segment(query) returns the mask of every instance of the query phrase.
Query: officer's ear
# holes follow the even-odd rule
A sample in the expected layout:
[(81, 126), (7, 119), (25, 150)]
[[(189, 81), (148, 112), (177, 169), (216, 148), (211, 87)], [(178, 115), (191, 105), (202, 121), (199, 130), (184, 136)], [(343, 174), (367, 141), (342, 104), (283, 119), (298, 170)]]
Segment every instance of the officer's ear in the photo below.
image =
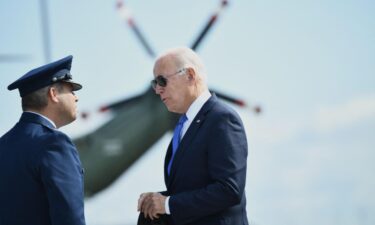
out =
[(48, 89), (48, 97), (52, 102), (57, 103), (59, 102), (58, 96), (59, 92), (57, 87), (53, 85)]

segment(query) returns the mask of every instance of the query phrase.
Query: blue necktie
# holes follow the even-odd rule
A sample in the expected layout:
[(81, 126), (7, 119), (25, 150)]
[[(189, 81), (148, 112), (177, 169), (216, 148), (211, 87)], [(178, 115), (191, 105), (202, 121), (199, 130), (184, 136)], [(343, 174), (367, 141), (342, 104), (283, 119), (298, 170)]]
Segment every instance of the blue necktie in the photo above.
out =
[(187, 120), (187, 118), (185, 114), (183, 114), (180, 118), (175, 128), (172, 141), (172, 156), (169, 162), (168, 167), (168, 176), (170, 173), (170, 171), (173, 160), (179, 144), (181, 139), (181, 133), (183, 126), (183, 125)]

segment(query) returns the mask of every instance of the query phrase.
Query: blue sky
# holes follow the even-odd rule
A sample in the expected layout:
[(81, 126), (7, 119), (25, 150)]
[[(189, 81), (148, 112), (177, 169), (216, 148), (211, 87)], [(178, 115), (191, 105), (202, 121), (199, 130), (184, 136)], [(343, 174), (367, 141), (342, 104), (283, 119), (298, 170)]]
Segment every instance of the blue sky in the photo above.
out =
[[(374, 169), (375, 147), (375, 2), (368, 0), (292, 0), (278, 1), (272, 0), (242, 1), (229, 1), (229, 5), (198, 50), (207, 66), (209, 86), (244, 99), (251, 104), (260, 104), (265, 111), (258, 117), (245, 109), (236, 108), (242, 117), (248, 134), (249, 150), (247, 186), (248, 210), (250, 223), (258, 225), (286, 224), (290, 225), (375, 224), (375, 180), (372, 173)], [(78, 92), (80, 110), (93, 112), (101, 105), (140, 93), (145, 90), (152, 75), (153, 59), (148, 56), (116, 9), (116, 1), (85, 1), (49, 1), (48, 7), (49, 11), (53, 61), (72, 53), (74, 57), (72, 72), (74, 79), (84, 84), (84, 89)], [(40, 18), (39, 0), (2, 0), (0, 4), (0, 54), (25, 54), (29, 59), (21, 62), (0, 62), (0, 100), (2, 104), (0, 115), (0, 136), (9, 130), (19, 118), (21, 111), (18, 93), (6, 91), (6, 86), (31, 69), (44, 63)], [(171, 137), (169, 132), (157, 143), (138, 162), (107, 190), (86, 201), (86, 215), (88, 224), (103, 225), (132, 224), (137, 219), (136, 202), (140, 192), (163, 190), (162, 165), (165, 149)], [(167, 48), (191, 44), (220, 1), (215, 0), (199, 1), (164, 0), (146, 1), (129, 0), (124, 2), (130, 8), (138, 24), (153, 48), (159, 53)], [(75, 138), (99, 126), (106, 116), (94, 115), (94, 119), (87, 121), (77, 121), (62, 130)]]

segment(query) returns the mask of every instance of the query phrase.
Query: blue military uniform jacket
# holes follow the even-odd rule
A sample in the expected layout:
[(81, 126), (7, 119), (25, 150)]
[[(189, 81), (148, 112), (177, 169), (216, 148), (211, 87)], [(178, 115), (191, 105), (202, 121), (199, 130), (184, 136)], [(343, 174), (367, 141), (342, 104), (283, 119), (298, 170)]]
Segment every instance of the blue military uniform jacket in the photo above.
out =
[(77, 151), (70, 138), (63, 133), (55, 129), (49, 121), (42, 117), (36, 114), (24, 112), (20, 120), (13, 128), (0, 138), (0, 225), (85, 225), (83, 195), (83, 172)]
[(166, 156), (165, 163), (165, 180), (167, 191), (162, 193), (167, 196), (171, 196), (169, 202), (171, 215), (167, 217), (167, 223), (171, 225), (248, 225), (246, 209), (246, 199), (244, 191), (246, 180), (247, 157), (248, 151), (245, 131), (241, 120), (235, 111), (226, 106), (213, 95), (203, 106), (194, 119), (185, 134), (177, 150), (172, 165), (170, 175), (167, 172), (167, 167), (172, 154), (172, 147), (170, 143)]

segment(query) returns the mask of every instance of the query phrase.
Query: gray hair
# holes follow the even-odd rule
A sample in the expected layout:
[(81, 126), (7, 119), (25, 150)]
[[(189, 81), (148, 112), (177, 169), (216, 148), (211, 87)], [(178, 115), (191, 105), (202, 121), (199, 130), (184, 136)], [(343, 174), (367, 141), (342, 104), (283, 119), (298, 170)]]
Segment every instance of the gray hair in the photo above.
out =
[(201, 58), (191, 49), (187, 47), (176, 47), (178, 48), (174, 48), (170, 49), (158, 57), (158, 59), (162, 58), (166, 56), (172, 56), (175, 61), (176, 67), (179, 68), (188, 68), (190, 67), (194, 69), (198, 77), (200, 77), (203, 81), (205, 84), (207, 81), (207, 77), (205, 67)]

